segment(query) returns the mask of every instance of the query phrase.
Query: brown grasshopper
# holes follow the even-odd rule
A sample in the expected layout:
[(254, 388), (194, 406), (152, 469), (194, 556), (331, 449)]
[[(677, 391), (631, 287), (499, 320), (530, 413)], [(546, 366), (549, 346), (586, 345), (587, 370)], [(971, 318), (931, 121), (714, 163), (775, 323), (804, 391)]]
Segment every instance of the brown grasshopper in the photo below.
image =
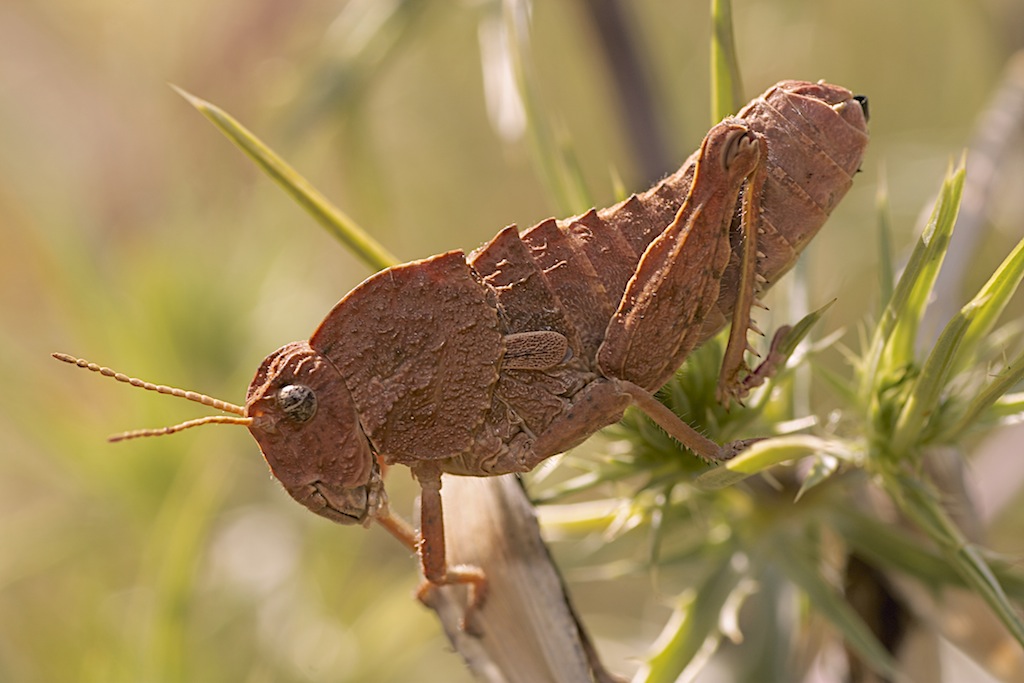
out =
[[(263, 361), (249, 388), (244, 407), (134, 379), (66, 355), (55, 357), (147, 389), (184, 397), (237, 415), (208, 417), (165, 428), (124, 433), (113, 440), (167, 434), (208, 422), (245, 424), (256, 439), (273, 474), (293, 498), (317, 514), (343, 524), (378, 522), (420, 555), (425, 580), (420, 596), (436, 585), (465, 584), (469, 586), (468, 619), (484, 598), (487, 577), (476, 567), (447, 565), (440, 490), (442, 474), (486, 476), (529, 471), (544, 459), (574, 447), (634, 405), (698, 455), (710, 461), (729, 458), (750, 444), (749, 440), (719, 446), (690, 427), (653, 397), (692, 351), (731, 321), (732, 327), (719, 379), (719, 399), (741, 398), (773, 372), (770, 360), (751, 370), (745, 362), (751, 308), (758, 294), (788, 270), (852, 183), (867, 142), (867, 99), (823, 82), (783, 81), (713, 128), (682, 168), (649, 190), (611, 207), (559, 221), (549, 219), (520, 234), (512, 225), (467, 257), (459, 250), (389, 268), (370, 277), (337, 303), (308, 341), (290, 342)], [(406, 464), (422, 488), (419, 534), (388, 511), (380, 465)]]

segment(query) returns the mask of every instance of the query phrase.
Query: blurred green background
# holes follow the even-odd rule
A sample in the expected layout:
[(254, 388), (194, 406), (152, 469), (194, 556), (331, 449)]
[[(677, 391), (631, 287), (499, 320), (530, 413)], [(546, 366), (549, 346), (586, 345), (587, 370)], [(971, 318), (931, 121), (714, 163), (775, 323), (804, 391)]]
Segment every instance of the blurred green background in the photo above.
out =
[[(210, 412), (194, 404), (144, 393), (53, 362), (49, 352), (64, 350), (133, 375), (238, 402), (263, 356), (288, 341), (307, 337), (338, 298), (369, 274), (168, 86), (170, 82), (220, 105), (256, 132), (403, 260), (481, 244), (507, 223), (532, 224), (558, 211), (535, 174), (528, 143), (509, 120), (489, 112), (483, 65), (491, 62), (500, 2), (266, 0), (154, 3), (5, 0), (0, 12), (0, 681), (449, 681), (470, 680), (427, 611), (414, 602), (417, 562), (380, 530), (337, 527), (295, 505), (271, 478), (246, 430), (213, 427), (173, 437), (108, 446), (105, 435), (125, 429), (166, 425)], [(1018, 0), (774, 0), (736, 0), (735, 29), (747, 98), (782, 78), (826, 79), (870, 96), (872, 145), (854, 188), (804, 258), (814, 307), (839, 297), (825, 322), (827, 332), (847, 325), (849, 343), (877, 300), (875, 193), (882, 168), (888, 181), (897, 248), (910, 246), (918, 213), (933, 195), (951, 158), (960, 156), (1011, 52), (1024, 45), (1024, 6)], [(613, 202), (612, 168), (630, 191), (643, 189), (658, 161), (639, 161), (624, 129), (624, 112), (585, 1), (546, 1), (533, 6), (532, 55), (543, 103), (572, 142), (597, 203)], [(708, 129), (708, 10), (706, 2), (645, 0), (624, 3), (663, 132), (664, 174), (683, 161)], [(642, 576), (609, 590), (606, 581), (570, 583), (614, 670), (631, 671), (667, 615), (660, 596)], [(1023, 161), (1018, 153), (997, 190), (994, 231), (988, 232), (966, 286), (976, 287), (1024, 232)], [(996, 519), (995, 547), (1019, 554), (1024, 517), (1019, 500)], [(408, 515), (414, 491), (405, 472), (395, 472), (389, 485), (395, 509)], [(587, 544), (562, 543), (555, 550), (566, 565), (583, 564)]]

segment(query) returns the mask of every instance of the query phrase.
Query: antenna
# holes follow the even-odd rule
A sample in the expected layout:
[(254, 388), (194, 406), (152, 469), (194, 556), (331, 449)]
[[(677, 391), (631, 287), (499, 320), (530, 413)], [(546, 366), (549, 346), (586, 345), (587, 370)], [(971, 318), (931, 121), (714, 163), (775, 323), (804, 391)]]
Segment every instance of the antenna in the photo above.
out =
[(55, 359), (86, 369), (142, 389), (186, 399), (223, 411), (233, 413), (240, 417), (222, 416), (209, 416), (187, 421), (173, 426), (151, 429), (134, 430), (110, 436), (107, 440), (114, 442), (144, 437), (167, 435), (205, 424), (233, 424), (249, 426), (254, 420), (246, 415), (246, 408), (192, 391), (146, 382), (67, 354), (53, 353)]

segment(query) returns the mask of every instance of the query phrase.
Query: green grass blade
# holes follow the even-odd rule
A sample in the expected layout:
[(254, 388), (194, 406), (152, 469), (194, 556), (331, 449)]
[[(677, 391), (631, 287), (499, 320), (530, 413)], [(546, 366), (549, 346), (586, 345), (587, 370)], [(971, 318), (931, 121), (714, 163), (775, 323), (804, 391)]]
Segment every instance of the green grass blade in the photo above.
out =
[(510, 52), (509, 60), (513, 67), (520, 100), (527, 119), (527, 127), (536, 161), (539, 167), (542, 183), (552, 196), (560, 213), (571, 214), (582, 213), (594, 205), (575, 160), (567, 135), (556, 135), (549, 113), (545, 110), (536, 73), (531, 58), (532, 44), (528, 3), (523, 0), (512, 0), (501, 4), (507, 37), (506, 46)]
[[(893, 451), (899, 453), (917, 440), (926, 422), (936, 408), (951, 377), (958, 371), (974, 363), (977, 349), (990, 332), (1024, 277), (1024, 241), (1021, 241), (972, 300), (966, 304), (946, 326), (925, 363), (897, 423), (893, 441)], [(965, 417), (971, 421), (1000, 396), (1015, 384), (1022, 374), (1018, 366), (1010, 365), (974, 399)], [(962, 420), (957, 422), (956, 427), (961, 430), (971, 424)]]
[(754, 444), (735, 457), (719, 466), (704, 473), (695, 479), (694, 485), (704, 490), (716, 490), (730, 486), (752, 475), (757, 474), (777, 465), (811, 455), (825, 453), (849, 460), (853, 455), (849, 448), (839, 441), (822, 439), (815, 436), (797, 435), (767, 439)]
[(886, 381), (890, 373), (882, 371), (905, 366), (913, 361), (917, 330), (935, 280), (945, 255), (957, 213), (964, 180), (964, 169), (962, 165), (947, 175), (928, 222), (912, 253), (904, 272), (897, 283), (876, 327), (862, 372), (860, 394), (865, 406), (869, 406), (879, 383)]
[(711, 0), (711, 106), (712, 126), (727, 116), (736, 112), (744, 101), (743, 92), (733, 30), (731, 0)]
[(879, 248), (880, 296), (881, 306), (880, 310), (884, 310), (885, 306), (893, 297), (895, 267), (892, 256), (892, 230), (887, 183), (884, 168), (879, 177), (876, 204), (877, 208), (879, 231)]
[(1015, 640), (1024, 648), (1024, 620), (1009, 599), (999, 581), (978, 550), (968, 542), (943, 509), (935, 493), (917, 479), (898, 474), (884, 476), (883, 485), (905, 514), (919, 526), (942, 551), (947, 561), (960, 575), (970, 589), (984, 599)]
[(580, 160), (571, 136), (565, 126), (560, 125), (557, 129), (558, 133), (556, 137), (559, 166), (563, 181), (569, 190), (569, 209), (575, 214), (583, 213), (596, 205), (587, 185)]
[(1000, 408), (996, 413), (996, 417), (1016, 414), (1024, 410), (1024, 396), (1012, 397), (1003, 395), (1024, 379), (1024, 353), (1020, 353), (1010, 362), (988, 383), (978, 392), (967, 406), (962, 416), (940, 432), (936, 439), (945, 442), (957, 439), (961, 434), (982, 418), (983, 413), (998, 403)]
[(235, 459), (190, 457), (179, 472), (173, 486), (164, 500), (150, 537), (151, 541), (143, 554), (140, 585), (152, 586), (152, 590), (136, 597), (138, 613), (149, 615), (149, 622), (134, 634), (140, 641), (138, 660), (134, 663), (136, 680), (174, 680), (183, 678), (189, 633), (187, 620), (182, 607), (196, 591), (197, 564), (203, 548), (208, 542), (217, 511), (230, 487)]
[(611, 180), (612, 192), (615, 202), (623, 201), (627, 199), (631, 193), (626, 186), (618, 169), (614, 164), (609, 167), (609, 175)]
[[(882, 569), (899, 571), (933, 588), (949, 585), (966, 588), (966, 584), (962, 576), (947, 563), (944, 556), (934, 550), (931, 545), (926, 546), (919, 535), (915, 535), (901, 527), (844, 507), (836, 507), (829, 513), (830, 521), (856, 553), (873, 565)], [(993, 572), (1009, 595), (1018, 600), (1024, 599), (1024, 575), (1007, 562), (991, 563)]]
[[(919, 324), (923, 317), (946, 253), (957, 216), (965, 174), (962, 165), (944, 180), (940, 194), (921, 239), (925, 246), (921, 262), (917, 264), (909, 263), (903, 277), (910, 276), (910, 289), (894, 326), (890, 348), (894, 364), (899, 365), (912, 361), (915, 354)], [(914, 269), (911, 264), (919, 266)]]
[(823, 454), (813, 459), (812, 463), (797, 492), (794, 498), (795, 501), (799, 501), (808, 491), (830, 479), (839, 472), (841, 461), (837, 458), (828, 454)]
[[(654, 644), (655, 652), (632, 679), (634, 683), (674, 683), (682, 677), (686, 680), (693, 680), (695, 669), (699, 669), (713, 652), (719, 639), (718, 627), (721, 611), (745, 574), (730, 552), (718, 557), (715, 563), (712, 558), (707, 558), (708, 573), (706, 582), (690, 590)], [(684, 672), (690, 672), (690, 676), (684, 676)]]
[(1024, 240), (1021, 240), (979, 291), (972, 301), (980, 307), (964, 337), (962, 344), (963, 350), (958, 370), (967, 367), (974, 359), (974, 353), (980, 344), (989, 334), (1011, 298), (1018, 289), (1024, 275)]
[(336, 16), (319, 49), (311, 51), (320, 53), (296, 103), (288, 128), (289, 136), (303, 136), (319, 120), (336, 115), (340, 112), (351, 112), (369, 99), (368, 91), (374, 82), (404, 50), (413, 45), (427, 7), (426, 3), (415, 0), (393, 0), (387, 3), (376, 0), (351, 0)]
[(934, 415), (951, 375), (957, 366), (963, 339), (979, 310), (979, 305), (973, 301), (958, 312), (945, 328), (924, 363), (897, 421), (888, 450), (897, 457), (904, 457), (913, 445), (921, 443), (926, 425)]
[(781, 547), (772, 556), (780, 565), (788, 578), (804, 592), (814, 609), (831, 622), (843, 636), (845, 643), (859, 654), (875, 671), (895, 680), (903, 680), (898, 672), (896, 662), (849, 603), (825, 579), (820, 567), (798, 547)]
[(375, 270), (382, 270), (399, 262), (397, 258), (364, 231), (349, 217), (337, 208), (311, 184), (257, 137), (231, 116), (216, 106), (172, 85), (176, 91), (209, 120), (279, 185), (306, 211), (354, 254)]
[[(1001, 397), (994, 402), (989, 413), (996, 418), (1001, 418), (1019, 415), (1024, 413), (1024, 392), (1008, 394)], [(1017, 364), (1024, 363), (1024, 357), (1018, 356)]]
[(852, 385), (848, 376), (839, 373), (831, 369), (824, 365), (815, 365), (814, 370), (818, 377), (822, 379), (830, 390), (835, 393), (838, 399), (844, 402), (848, 405), (856, 405), (857, 398), (856, 387)]
[(777, 351), (780, 356), (788, 359), (811, 330), (821, 319), (824, 315), (835, 303), (838, 299), (833, 299), (818, 309), (806, 315), (790, 329), (778, 347)]

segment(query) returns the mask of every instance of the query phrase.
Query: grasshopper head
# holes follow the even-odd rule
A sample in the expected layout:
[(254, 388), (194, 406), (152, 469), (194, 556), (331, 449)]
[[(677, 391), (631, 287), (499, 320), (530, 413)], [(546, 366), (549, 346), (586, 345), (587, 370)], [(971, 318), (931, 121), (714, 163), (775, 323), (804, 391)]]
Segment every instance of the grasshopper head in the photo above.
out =
[(368, 523), (384, 503), (384, 493), (379, 467), (361, 428), (354, 404), (342, 378), (328, 360), (309, 347), (308, 342), (293, 342), (274, 352), (264, 360), (248, 390), (245, 411), (251, 422), (248, 426), (273, 473), (293, 498), (317, 514), (343, 524)]
[(342, 524), (368, 524), (386, 503), (379, 466), (360, 425), (357, 413), (346, 385), (331, 363), (303, 342), (294, 342), (283, 347), (265, 359), (250, 386), (244, 407), (191, 391), (150, 383), (66, 354), (52, 354), (57, 359), (143, 389), (186, 399), (233, 414), (209, 416), (162, 428), (134, 430), (110, 436), (111, 441), (167, 435), (205, 424), (245, 425), (256, 439), (274, 475), (293, 498), (314, 512)]

